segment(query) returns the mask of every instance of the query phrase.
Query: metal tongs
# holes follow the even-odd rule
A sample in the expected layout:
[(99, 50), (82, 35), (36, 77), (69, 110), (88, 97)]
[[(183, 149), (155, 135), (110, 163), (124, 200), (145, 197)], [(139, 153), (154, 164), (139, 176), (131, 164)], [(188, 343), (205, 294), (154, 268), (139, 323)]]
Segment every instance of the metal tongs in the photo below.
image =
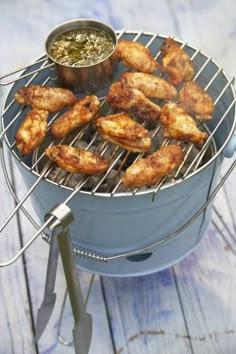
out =
[(52, 233), (47, 271), (44, 298), (42, 304), (38, 312), (38, 316), (36, 328), (36, 340), (38, 340), (43, 332), (49, 320), (55, 303), (56, 295), (54, 292), (58, 256), (60, 251), (60, 253), (62, 260), (66, 281), (74, 319), (73, 339), (76, 354), (88, 354), (92, 336), (92, 319), (91, 315), (87, 313), (78, 277), (68, 225), (74, 220), (73, 215), (69, 207), (64, 204), (59, 204), (48, 213), (46, 214), (46, 218), (54, 216), (53, 220), (50, 226)]
[(61, 231), (59, 230), (61, 229), (60, 224), (56, 218), (54, 223), (49, 227), (52, 231), (51, 239), (50, 244), (46, 276), (44, 295), (43, 301), (38, 311), (36, 326), (35, 331), (35, 341), (38, 342), (46, 327), (48, 323), (55, 305), (56, 299), (56, 293), (54, 292), (56, 277), (59, 252), (57, 239), (57, 235), (59, 235)]

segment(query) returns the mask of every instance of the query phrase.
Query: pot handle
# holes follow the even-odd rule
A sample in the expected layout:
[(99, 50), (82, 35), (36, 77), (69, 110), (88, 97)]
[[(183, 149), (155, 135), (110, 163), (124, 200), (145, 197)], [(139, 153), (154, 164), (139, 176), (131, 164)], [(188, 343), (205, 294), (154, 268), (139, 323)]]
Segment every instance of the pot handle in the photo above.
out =
[(228, 143), (225, 148), (223, 152), (225, 157), (230, 158), (231, 158), (236, 150), (236, 130)]

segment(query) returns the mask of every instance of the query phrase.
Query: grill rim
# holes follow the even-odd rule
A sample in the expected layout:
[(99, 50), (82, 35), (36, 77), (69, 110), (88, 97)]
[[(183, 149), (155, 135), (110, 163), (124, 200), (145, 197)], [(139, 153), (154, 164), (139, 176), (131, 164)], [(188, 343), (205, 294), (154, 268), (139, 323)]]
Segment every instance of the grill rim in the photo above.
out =
[[(217, 159), (220, 156), (232, 137), (236, 129), (236, 95), (233, 84), (234, 77), (231, 80), (222, 67), (212, 58), (204, 52), (188, 43), (173, 37), (176, 42), (181, 45), (187, 45), (191, 49), (200, 53), (212, 62), (220, 71), (226, 80), (226, 86), (230, 89), (233, 99), (225, 111), (234, 109), (234, 117), (232, 126), (226, 140), (222, 145), (218, 151), (216, 148), (216, 153), (203, 165), (183, 178), (179, 178), (173, 182), (165, 183), (159, 188), (162, 190), (172, 187), (179, 184), (201, 172)], [(74, 188), (64, 185), (62, 185), (47, 178), (43, 178), (44, 181), (53, 185), (71, 192), (79, 192), (91, 196), (106, 197), (116, 197), (114, 198), (151, 194), (155, 193), (155, 186), (144, 190), (138, 190), (135, 194), (131, 191), (123, 192), (115, 192), (113, 195), (109, 192), (96, 192), (81, 190), (80, 186)], [(4, 98), (1, 113), (1, 128), (4, 132), (3, 137), (9, 152), (15, 157), (18, 163), (39, 179), (42, 173), (38, 173), (25, 163), (11, 146), (7, 134), (9, 127), (7, 129), (4, 125), (4, 115), (7, 110), (8, 106), (6, 106), (7, 101), (9, 98), (11, 91), (15, 84), (15, 82), (10, 85), (10, 86)], [(128, 30), (115, 30), (116, 35), (123, 34), (129, 34), (138, 36), (143, 35), (151, 36), (155, 38), (159, 37), (162, 39), (168, 38), (168, 35), (158, 34), (152, 32)], [(45, 58), (45, 63), (48, 59), (47, 54), (42, 54), (33, 60), (27, 67), (23, 69), (17, 77), (19, 79), (28, 69), (32, 65), (36, 64)], [(214, 134), (213, 135), (210, 144), (215, 145)], [(221, 125), (226, 117), (222, 118), (221, 116), (222, 122), (218, 125)]]

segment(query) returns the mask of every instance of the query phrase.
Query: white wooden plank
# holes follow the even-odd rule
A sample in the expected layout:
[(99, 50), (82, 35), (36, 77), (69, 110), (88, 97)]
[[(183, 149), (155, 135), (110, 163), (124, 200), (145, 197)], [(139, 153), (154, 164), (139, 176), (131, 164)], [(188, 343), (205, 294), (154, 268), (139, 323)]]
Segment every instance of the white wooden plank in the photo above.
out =
[(235, 255), (227, 248), (225, 243), (214, 228), (211, 227), (197, 250), (185, 260), (174, 267), (177, 282), (193, 348), (195, 353), (224, 354), (231, 354), (235, 353), (236, 339), (234, 334), (236, 330), (236, 321), (235, 314), (236, 302), (235, 295), (236, 277), (235, 273), (236, 259)]
[[(1, 337), (0, 344), (0, 354), (17, 353), (15, 354), (22, 353), (23, 354), (36, 353), (32, 332), (32, 326), (25, 279), (22, 258), (14, 264), (6, 268), (0, 268), (0, 311), (1, 315), (0, 328)], [(13, 257), (20, 248), (19, 235), (16, 219), (15, 219), (0, 233), (0, 262), (6, 261)], [(8, 191), (3, 175), (2, 170), (0, 170), (0, 193), (1, 199), (0, 203), (1, 207), (0, 220), (0, 225), (9, 214), (10, 210), (14, 209), (14, 204)]]
[(145, 353), (145, 354), (158, 352), (159, 353), (191, 353), (191, 349), (189, 345), (188, 336), (177, 293), (171, 269), (167, 269), (158, 273), (152, 275), (140, 277), (123, 279), (103, 278), (111, 324), (117, 353)]

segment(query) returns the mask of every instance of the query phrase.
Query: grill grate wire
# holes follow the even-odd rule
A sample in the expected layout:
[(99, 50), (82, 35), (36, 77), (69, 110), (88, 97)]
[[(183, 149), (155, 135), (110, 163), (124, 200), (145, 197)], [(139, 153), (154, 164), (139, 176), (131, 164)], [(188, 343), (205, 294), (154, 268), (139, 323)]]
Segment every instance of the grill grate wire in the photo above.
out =
[[(193, 144), (184, 145), (183, 150), (185, 155), (184, 160), (176, 172), (172, 182), (184, 179), (199, 168), (201, 162), (209, 147), (211, 147), (213, 155), (217, 152), (214, 141), (214, 134), (217, 131), (227, 115), (234, 106), (236, 101), (234, 96), (234, 98), (214, 129), (209, 135), (207, 140), (200, 151), (196, 155), (184, 173), (181, 176), (181, 172), (185, 164), (194, 147)], [(48, 160), (39, 173), (38, 165), (45, 156), (44, 152), (38, 155), (37, 153), (31, 167), (25, 166), (32, 172), (38, 175), (37, 179), (20, 201), (19, 199), (17, 205), (0, 227), (0, 232), (3, 230), (20, 208), (25, 208), (22, 206), (43, 178), (47, 179), (53, 168), (53, 163)], [(117, 162), (122, 158), (122, 161), (116, 172), (117, 177), (131, 154), (118, 147), (113, 147), (110, 160), (110, 165), (107, 171), (99, 180), (89, 193), (95, 194), (112, 169), (116, 166)], [(27, 69), (36, 64), (41, 63), (38, 69), (26, 74), (22, 74), (19, 78), (11, 81), (2, 83), (1, 80), (9, 75), (5, 75), (0, 79), (0, 85), (5, 85), (13, 83), (29, 76), (29, 79), (24, 86), (29, 86), (34, 80), (40, 72), (50, 67), (47, 57), (44, 55), (30, 65), (11, 73), (10, 75), (15, 74), (23, 69)], [(61, 178), (59, 182), (55, 182), (60, 172), (59, 168), (55, 175), (50, 181), (58, 185), (73, 190), (63, 203), (66, 204), (81, 190), (88, 180), (90, 176), (82, 176), (77, 184), (74, 188), (68, 187), (73, 174), (68, 174)], [(187, 42), (183, 43), (177, 41), (183, 49), (187, 46), (195, 52), (191, 56), (192, 61), (199, 54), (203, 55), (205, 60), (195, 74), (194, 80), (196, 80), (212, 60), (212, 58), (204, 54), (198, 49), (188, 46)], [(10, 262), (3, 262), (0, 266), (12, 264), (24, 252), (48, 225), (50, 221), (46, 221), (34, 236)], [(5, 126), (0, 134), (0, 142), (7, 132), (20, 116), (25, 108), (21, 108), (6, 127)], [(111, 197), (115, 196), (122, 183), (122, 178), (119, 178), (118, 182), (112, 186), (108, 182), (108, 187), (106, 193)], [(120, 38), (126, 34), (134, 36), (132, 40), (137, 41), (144, 32), (142, 31), (138, 32), (121, 30), (117, 32), (117, 37)], [(94, 252), (87, 250), (79, 250), (76, 246), (77, 254), (83, 255), (90, 254), (90, 258), (106, 261), (106, 257), (94, 254)], [(73, 145), (82, 139), (89, 129), (89, 124), (78, 132), (78, 133), (68, 145)], [(234, 79), (228, 80), (226, 84), (215, 99), (214, 103), (217, 104), (227, 90), (232, 84)], [(207, 91), (223, 70), (222, 67), (218, 69), (203, 88)], [(165, 182), (167, 178), (165, 177), (158, 181), (151, 191), (154, 198)], [(10, 144), (7, 138), (6, 140), (9, 148), (14, 151), (17, 158), (20, 162), (24, 164), (23, 159), (15, 152), (15, 141)], [(101, 156), (105, 154), (107, 150), (111, 145), (104, 141), (99, 150)], [(98, 133), (96, 131), (86, 148), (88, 151), (98, 137)], [(152, 37), (145, 46), (149, 47), (159, 35), (155, 34), (144, 33)], [(14, 104), (14, 98), (7, 106), (2, 113), (3, 117)], [(152, 135), (153, 140), (161, 130), (161, 128), (158, 124)], [(136, 188), (126, 194), (134, 195), (140, 193), (140, 189)], [(48, 125), (48, 130), (59, 114), (58, 112), (51, 119)], [(169, 138), (162, 141), (161, 146), (168, 145), (171, 141)], [(106, 102), (104, 97), (100, 97), (101, 107), (105, 106)], [(134, 160), (135, 161), (143, 157), (144, 153), (140, 153)], [(46, 85), (50, 79), (50, 75), (41, 84)], [(154, 57), (158, 59), (161, 54), (159, 50)], [(51, 140), (49, 146), (53, 145), (55, 141)], [(110, 108), (106, 114), (113, 112)], [(61, 139), (59, 143), (63, 143), (65, 139)], [(201, 125), (203, 129), (207, 130), (205, 126)], [(145, 127), (146, 122), (142, 123)], [(166, 38), (166, 36), (161, 37)]]

